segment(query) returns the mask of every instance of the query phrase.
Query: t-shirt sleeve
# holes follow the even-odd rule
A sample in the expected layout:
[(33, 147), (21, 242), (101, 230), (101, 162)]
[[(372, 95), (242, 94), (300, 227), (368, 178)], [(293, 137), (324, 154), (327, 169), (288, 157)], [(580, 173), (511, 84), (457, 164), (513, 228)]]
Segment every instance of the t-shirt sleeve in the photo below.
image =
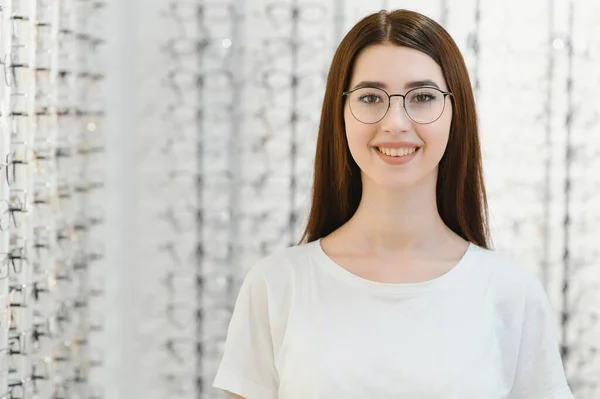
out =
[(527, 290), (525, 294), (525, 306), (516, 372), (511, 392), (508, 399), (574, 399), (567, 383), (559, 347), (557, 326), (555, 312), (543, 287), (538, 278), (531, 274), (528, 279)]
[(277, 399), (278, 376), (275, 366), (273, 344), (270, 325), (267, 286), (259, 263), (250, 269), (243, 281), (236, 301), (228, 329), (223, 356), (215, 378), (213, 382), (213, 387), (229, 391), (248, 399)]

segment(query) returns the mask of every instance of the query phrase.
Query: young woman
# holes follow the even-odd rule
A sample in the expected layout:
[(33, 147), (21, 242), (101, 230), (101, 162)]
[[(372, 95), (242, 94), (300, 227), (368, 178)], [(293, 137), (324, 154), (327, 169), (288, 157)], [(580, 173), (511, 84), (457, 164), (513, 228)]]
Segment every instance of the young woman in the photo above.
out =
[(435, 399), (573, 399), (560, 358), (555, 314), (542, 286), (533, 273), (509, 256), (489, 249), (487, 210), (475, 105), (467, 70), (459, 49), (446, 31), (433, 20), (414, 12), (399, 10), (368, 15), (349, 31), (337, 49), (328, 76), (317, 145), (312, 206), (305, 234), (299, 245), (279, 251), (259, 261), (248, 272), (241, 287), (229, 327), (224, 355), (213, 385), (239, 398), (258, 399)]

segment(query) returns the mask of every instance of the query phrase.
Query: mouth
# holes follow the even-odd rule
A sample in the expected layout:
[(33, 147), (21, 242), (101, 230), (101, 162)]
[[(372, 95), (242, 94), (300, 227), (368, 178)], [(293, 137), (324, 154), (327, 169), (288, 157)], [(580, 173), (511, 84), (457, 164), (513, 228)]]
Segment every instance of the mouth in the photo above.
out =
[(420, 148), (421, 147), (405, 148), (396, 149), (394, 148), (387, 148), (375, 147), (376, 150), (382, 154), (388, 156), (396, 158), (399, 158), (406, 157), (417, 152)]
[(419, 154), (420, 147), (416, 147), (408, 149), (389, 149), (385, 148), (373, 147), (374, 150), (379, 158), (386, 164), (394, 166), (398, 166), (408, 164)]

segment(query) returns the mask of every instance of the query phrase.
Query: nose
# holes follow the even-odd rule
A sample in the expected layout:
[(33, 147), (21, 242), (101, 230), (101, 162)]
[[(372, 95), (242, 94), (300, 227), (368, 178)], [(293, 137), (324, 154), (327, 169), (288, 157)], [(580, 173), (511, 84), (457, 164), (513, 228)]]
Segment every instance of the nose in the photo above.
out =
[(403, 105), (403, 97), (395, 96), (390, 99), (390, 106), (387, 113), (384, 118), (381, 122), (384, 129), (393, 131), (398, 130), (409, 129), (413, 121), (409, 118)]

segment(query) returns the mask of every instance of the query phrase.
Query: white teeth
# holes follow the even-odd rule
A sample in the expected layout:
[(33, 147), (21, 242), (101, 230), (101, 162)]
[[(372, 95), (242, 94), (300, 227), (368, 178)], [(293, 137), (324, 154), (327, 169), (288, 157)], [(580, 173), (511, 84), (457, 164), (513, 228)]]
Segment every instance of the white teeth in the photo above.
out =
[(378, 148), (379, 151), (387, 155), (396, 157), (409, 155), (411, 154), (417, 150), (416, 146), (415, 148), (403, 148), (399, 149), (383, 148)]

